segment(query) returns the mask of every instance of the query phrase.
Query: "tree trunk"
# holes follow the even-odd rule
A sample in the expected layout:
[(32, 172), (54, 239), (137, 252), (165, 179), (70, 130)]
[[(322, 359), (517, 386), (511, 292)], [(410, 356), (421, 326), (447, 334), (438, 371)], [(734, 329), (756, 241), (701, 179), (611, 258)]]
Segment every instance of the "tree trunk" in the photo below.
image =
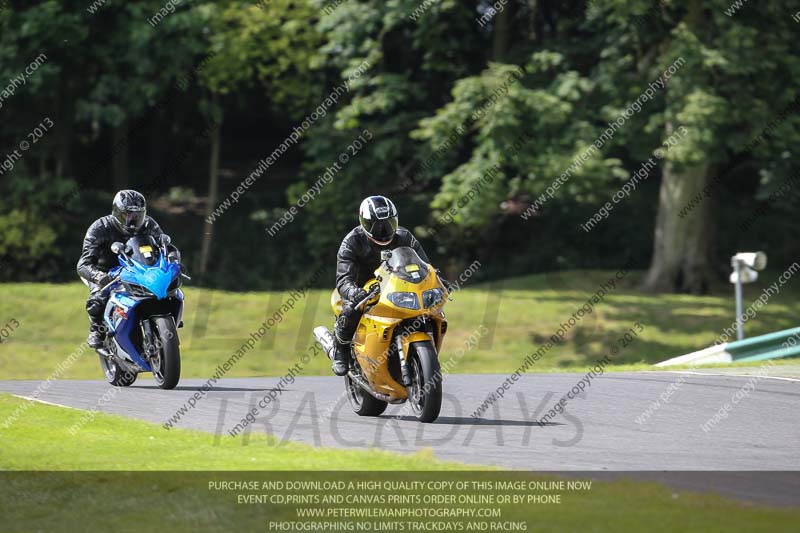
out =
[(504, 62), (508, 50), (511, 34), (511, 23), (512, 15), (511, 11), (516, 7), (513, 2), (506, 5), (504, 9), (496, 14), (494, 18), (494, 25), (492, 37), (492, 60), (499, 62)]
[(707, 170), (704, 178), (700, 179), (701, 190), (708, 190), (708, 195), (704, 199), (702, 205), (697, 208), (699, 213), (696, 221), (687, 228), (688, 232), (686, 250), (682, 273), (681, 291), (693, 294), (707, 294), (710, 290), (709, 283), (713, 275), (711, 263), (713, 257), (714, 231), (715, 227), (714, 220), (715, 207), (717, 195), (716, 190), (711, 181), (717, 171), (712, 165)]
[(212, 114), (213, 128), (210, 135), (211, 145), (211, 150), (209, 168), (209, 181), (208, 204), (207, 204), (200, 258), (200, 276), (201, 280), (205, 279), (211, 248), (213, 237), (213, 224), (209, 222), (209, 217), (213, 214), (214, 210), (217, 206), (218, 197), (219, 165), (221, 144), (222, 110), (216, 105), (216, 96), (212, 105)]
[(58, 134), (55, 137), (56, 146), (54, 152), (55, 163), (54, 164), (54, 176), (56, 181), (60, 180), (65, 176), (71, 176), (70, 154), (71, 144), (75, 127), (75, 116), (72, 95), (68, 95), (64, 90), (59, 93), (57, 117), (59, 126)]
[[(678, 169), (666, 159), (662, 178), (655, 231), (654, 248), (651, 265), (644, 282), (644, 289), (656, 292), (671, 292), (680, 291), (701, 294), (707, 292), (710, 276), (710, 262), (713, 231), (712, 207), (715, 191), (710, 181), (716, 169), (707, 162)], [(696, 35), (701, 35), (706, 31), (702, 4), (698, 2), (690, 2), (685, 21)], [(668, 80), (664, 80), (666, 84), (665, 93), (668, 109), (673, 103)], [(673, 133), (673, 123), (668, 120), (665, 126), (665, 139)], [(695, 81), (696, 86), (712, 82), (704, 79)]]
[(644, 289), (656, 292), (673, 292), (679, 290), (700, 293), (707, 291), (709, 273), (709, 248), (711, 240), (711, 201), (702, 193), (709, 180), (711, 170), (708, 164), (702, 164), (677, 171), (669, 161), (664, 168), (659, 198), (659, 206), (656, 222), (652, 263), (644, 281)]
[(130, 168), (128, 140), (129, 133), (127, 129), (127, 121), (123, 120), (120, 124), (116, 125), (113, 129), (112, 136), (112, 181), (116, 190), (126, 189), (129, 185)]
[(152, 181), (158, 180), (166, 170), (167, 164), (166, 157), (169, 147), (168, 143), (164, 142), (164, 137), (163, 133), (170, 130), (173, 125), (160, 115), (155, 115), (150, 122), (149, 143), (147, 154), (147, 166), (149, 179)]

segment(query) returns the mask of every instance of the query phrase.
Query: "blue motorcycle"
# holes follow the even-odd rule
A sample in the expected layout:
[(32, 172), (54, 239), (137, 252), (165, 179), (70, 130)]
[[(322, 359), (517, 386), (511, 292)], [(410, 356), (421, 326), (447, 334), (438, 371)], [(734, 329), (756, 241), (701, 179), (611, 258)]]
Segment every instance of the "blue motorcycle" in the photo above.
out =
[(124, 244), (116, 242), (111, 245), (112, 252), (118, 256), (120, 265), (109, 272), (112, 281), (101, 290), (111, 291), (104, 315), (105, 324), (108, 329), (104, 346), (97, 350), (107, 381), (114, 386), (131, 386), (140, 372), (152, 372), (157, 385), (163, 389), (174, 389), (180, 378), (180, 352), (177, 328), (181, 327), (184, 295), (181, 289), (182, 278), (190, 278), (182, 273), (179, 254), (171, 244), (169, 236), (163, 235), (159, 244), (150, 236), (134, 236)]

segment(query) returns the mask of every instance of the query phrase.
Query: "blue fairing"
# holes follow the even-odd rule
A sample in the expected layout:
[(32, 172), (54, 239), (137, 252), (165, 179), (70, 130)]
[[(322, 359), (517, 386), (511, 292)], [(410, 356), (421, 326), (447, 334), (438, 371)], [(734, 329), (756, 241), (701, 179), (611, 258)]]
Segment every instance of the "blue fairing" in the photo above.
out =
[[(104, 319), (114, 333), (114, 339), (120, 351), (119, 355), (128, 359), (145, 371), (152, 371), (151, 367), (137, 349), (135, 344), (132, 340), (135, 329), (139, 327), (136, 310), (144, 301), (161, 300), (168, 298), (169, 287), (181, 274), (180, 265), (169, 262), (161, 254), (154, 266), (148, 266), (120, 255), (120, 265), (110, 272), (112, 276), (119, 273), (119, 279), (123, 282), (114, 284)], [(170, 296), (179, 301), (178, 320), (182, 312), (183, 292), (178, 289)], [(126, 289), (134, 284), (150, 291), (146, 294), (136, 288), (137, 294), (132, 294)]]
[[(132, 360), (145, 371), (153, 371), (149, 365), (140, 354), (131, 340), (131, 335), (136, 324), (136, 321), (128, 319), (121, 319), (118, 323), (119, 329), (116, 330), (115, 339), (118, 345), (125, 353), (129, 355)], [(138, 301), (130, 309), (131, 313), (138, 304)]]
[(122, 269), (121, 279), (123, 282), (141, 285), (149, 290), (159, 299), (164, 299), (167, 295), (168, 288), (174, 279), (180, 275), (180, 266), (174, 263), (167, 262), (162, 254), (159, 258), (157, 265), (151, 267), (132, 261), (128, 267)]

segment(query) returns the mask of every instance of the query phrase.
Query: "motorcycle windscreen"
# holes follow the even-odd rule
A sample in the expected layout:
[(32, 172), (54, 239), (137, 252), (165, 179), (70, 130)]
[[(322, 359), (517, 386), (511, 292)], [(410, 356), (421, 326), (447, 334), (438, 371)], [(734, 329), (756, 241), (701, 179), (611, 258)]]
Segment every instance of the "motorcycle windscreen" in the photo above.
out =
[(160, 248), (152, 237), (148, 236), (136, 236), (129, 239), (126, 244), (131, 251), (130, 257), (140, 264), (148, 266), (154, 266), (158, 263), (160, 256)]
[(419, 283), (428, 276), (429, 270), (427, 265), (411, 247), (400, 247), (392, 251), (392, 255), (388, 262), (393, 271), (393, 273), (405, 281), (413, 283)]

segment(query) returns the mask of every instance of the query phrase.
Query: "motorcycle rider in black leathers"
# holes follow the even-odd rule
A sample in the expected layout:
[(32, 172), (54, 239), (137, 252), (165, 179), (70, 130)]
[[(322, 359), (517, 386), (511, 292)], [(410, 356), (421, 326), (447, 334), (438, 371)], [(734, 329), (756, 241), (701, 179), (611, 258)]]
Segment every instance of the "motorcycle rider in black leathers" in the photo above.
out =
[(408, 229), (398, 226), (398, 213), (396, 207), (388, 198), (381, 196), (371, 196), (362, 201), (359, 211), (360, 225), (354, 228), (342, 241), (337, 256), (336, 286), (342, 298), (342, 309), (335, 326), (335, 346), (332, 370), (338, 376), (347, 375), (351, 354), (351, 343), (362, 314), (362, 312), (355, 309), (355, 305), (367, 297), (368, 293), (361, 287), (374, 276), (374, 272), (381, 262), (381, 251), (406, 246), (413, 248), (423, 261), (430, 262), (420, 243)]
[(107, 271), (119, 264), (117, 256), (111, 251), (111, 244), (115, 242), (125, 243), (132, 236), (150, 236), (159, 242), (163, 232), (157, 223), (146, 214), (146, 201), (143, 195), (133, 190), (121, 190), (114, 197), (111, 215), (104, 216), (95, 221), (89, 228), (84, 239), (82, 252), (77, 264), (78, 275), (88, 282), (90, 293), (86, 303), (86, 310), (90, 319), (90, 328), (87, 343), (92, 348), (102, 347), (106, 328), (102, 318), (110, 295), (100, 290), (111, 281)]

